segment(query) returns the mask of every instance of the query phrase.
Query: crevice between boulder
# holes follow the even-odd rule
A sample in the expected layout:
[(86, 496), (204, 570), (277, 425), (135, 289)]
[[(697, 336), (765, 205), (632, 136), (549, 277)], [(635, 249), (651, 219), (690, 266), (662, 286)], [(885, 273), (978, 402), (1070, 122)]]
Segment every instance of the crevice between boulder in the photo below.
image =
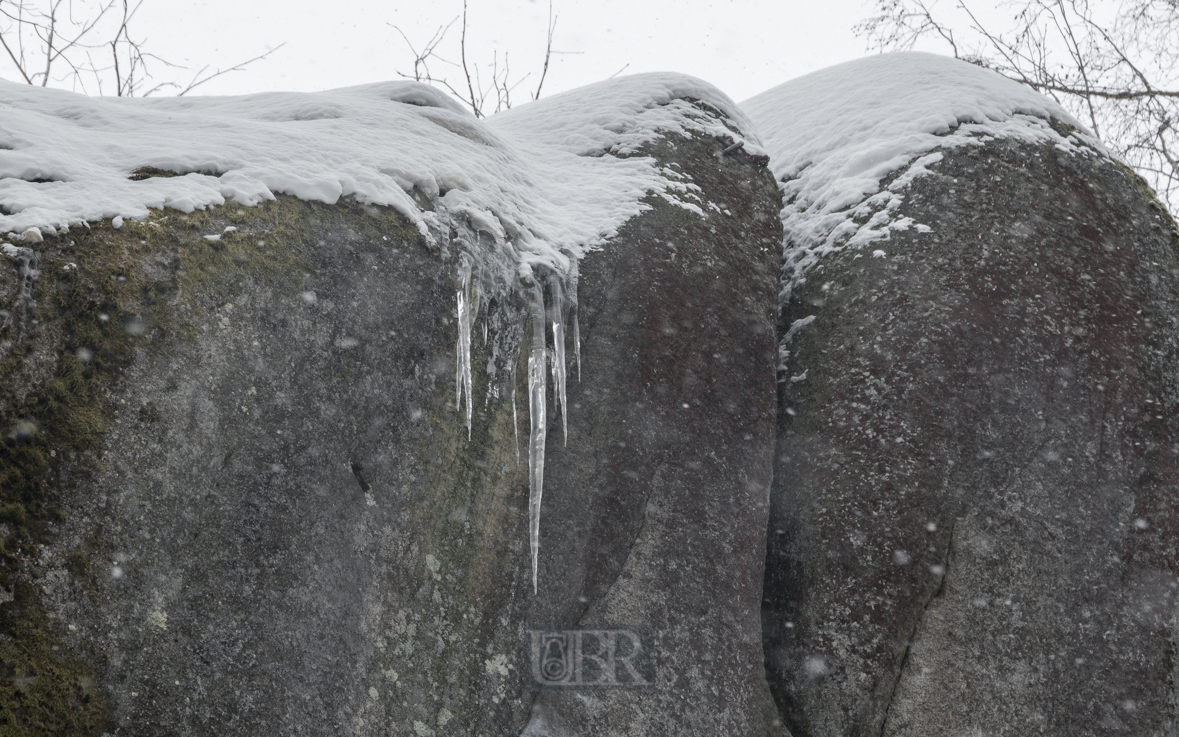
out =
[(906, 642), (905, 650), (900, 662), (896, 675), (891, 686), (880, 728), (880, 737), (884, 737), (891, 709), (901, 680), (906, 669), (914, 640), (927, 612), (933, 601), (942, 596), (954, 557), (954, 533), (956, 525), (956, 520), (952, 520), (947, 538), (946, 554), (942, 563), (941, 579), (937, 589), (927, 597), (914, 621)]

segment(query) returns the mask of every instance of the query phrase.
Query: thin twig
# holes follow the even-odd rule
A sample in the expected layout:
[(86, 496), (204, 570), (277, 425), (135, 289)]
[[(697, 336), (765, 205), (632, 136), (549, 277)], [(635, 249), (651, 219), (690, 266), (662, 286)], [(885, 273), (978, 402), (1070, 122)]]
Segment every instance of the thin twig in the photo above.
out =
[(49, 25), (47, 31), (46, 43), (48, 51), (46, 55), (46, 63), (42, 85), (43, 87), (47, 86), (51, 65), (54, 57), (53, 52), (53, 43), (55, 35), (57, 9), (62, 1), (58, 0), (55, 4), (51, 6), (51, 12), (49, 18)]
[(483, 117), (480, 107), (477, 103), (471, 80), (471, 75), (468, 69), (465, 51), (465, 43), (467, 24), (467, 1), (464, 0), (463, 6), (462, 23), (462, 31), (460, 47), (461, 53), (462, 66), (468, 85), (469, 100), (476, 118)]
[(552, 45), (557, 18), (553, 16), (552, 7), (552, 0), (549, 0), (549, 19), (547, 35), (546, 51), (540, 80), (536, 92), (532, 96), (533, 100), (539, 99), (542, 87), (546, 78), (552, 52)]
[(19, 61), (11, 48), (8, 44), (3, 35), (0, 35), (0, 44), (2, 44), (12, 60), (17, 69), (26, 83), (32, 85), (33, 83), (32, 79), (27, 74), (23, 64)]
[(1088, 70), (1079, 45), (1077, 41), (1062, 0), (1055, 0), (1060, 11), (1060, 19), (1057, 19), (1056, 14), (1049, 11), (1051, 17), (1065, 41), (1070, 53), (1073, 57), (1075, 66), (1079, 70), (1084, 87), (1081, 96), (1084, 100), (1088, 109), (1094, 134), (1099, 138), (1101, 138), (1096, 112), (1093, 103), (1091, 91), (1092, 87), (1088, 78)]
[[(439, 28), (423, 48), (423, 51), (419, 53), (404, 32), (397, 26), (390, 24), (402, 37), (406, 44), (415, 55), (413, 77), (397, 71), (400, 76), (418, 81), (425, 81), (430, 82), (435, 81), (431, 78), (428, 68), (428, 59), (434, 57), (447, 64), (453, 64), (435, 54), (435, 48), (444, 38), (446, 33), (454, 23), (460, 19), (457, 15), (451, 22)], [(422, 70), (426, 71), (424, 76)]]
[[(192, 82), (178, 93), (177, 96), (183, 96), (193, 89), (210, 81), (224, 74), (236, 71), (243, 71), (246, 66), (256, 61), (263, 60), (284, 46), (286, 42), (283, 42), (264, 53), (225, 69), (221, 69), (203, 79), (198, 80), (200, 72), (194, 77)], [(208, 68), (206, 65), (201, 71)]]

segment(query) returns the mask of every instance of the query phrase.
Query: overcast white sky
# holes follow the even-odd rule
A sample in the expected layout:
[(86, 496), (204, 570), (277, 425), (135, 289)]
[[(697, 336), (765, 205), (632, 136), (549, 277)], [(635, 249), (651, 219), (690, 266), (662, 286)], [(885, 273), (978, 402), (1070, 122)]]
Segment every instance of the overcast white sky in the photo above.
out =
[[(554, 55), (543, 92), (549, 94), (607, 78), (626, 66), (624, 74), (648, 71), (676, 71), (702, 77), (739, 101), (794, 77), (866, 54), (865, 41), (853, 35), (852, 26), (872, 11), (867, 0), (556, 0), (552, 6), (558, 18), (553, 49), (567, 53)], [(412, 41), (423, 44), (436, 29), (462, 13), (462, 0), (403, 2), (395, 0), (335, 0), (332, 4), (302, 0), (146, 0), (136, 20), (135, 35), (147, 38), (147, 49), (196, 70), (205, 64), (227, 66), (287, 43), (269, 58), (251, 65), (248, 70), (223, 76), (199, 89), (202, 94), (234, 94), (274, 90), (311, 91), (397, 78), (397, 71), (411, 73), (413, 57), (393, 25), (399, 26)], [(485, 74), (495, 50), (509, 52), (513, 80), (532, 72), (515, 94), (520, 101), (536, 86), (544, 53), (548, 5), (547, 0), (468, 0), (468, 62), (478, 62)], [(459, 24), (454, 24), (439, 51), (444, 57), (458, 62)], [(433, 70), (457, 83), (461, 73), (440, 63)]]

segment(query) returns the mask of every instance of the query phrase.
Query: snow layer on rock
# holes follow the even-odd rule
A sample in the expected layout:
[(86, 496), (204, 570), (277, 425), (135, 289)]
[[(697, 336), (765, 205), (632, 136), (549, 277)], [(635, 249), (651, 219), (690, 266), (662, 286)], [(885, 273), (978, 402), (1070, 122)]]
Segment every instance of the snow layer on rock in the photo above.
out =
[[(1064, 108), (1034, 91), (996, 73), (956, 59), (918, 52), (905, 52), (868, 57), (829, 68), (795, 79), (745, 101), (741, 106), (757, 128), (771, 156), (771, 168), (784, 194), (783, 220), (784, 238), (780, 308), (788, 302), (793, 289), (805, 281), (807, 272), (824, 255), (847, 247), (858, 248), (915, 225), (911, 218), (896, 217), (904, 187), (942, 157), (935, 149), (981, 144), (992, 138), (1014, 138), (1031, 143), (1048, 142), (1074, 152), (1106, 151)], [(1052, 117), (1079, 130), (1064, 137), (1047, 122)], [(781, 369), (785, 370), (786, 348), (783, 344)], [(895, 176), (886, 188), (883, 181)]]
[[(251, 206), (281, 193), (332, 204), (343, 196), (398, 209), (428, 234), (437, 217), (459, 220), (499, 244), (509, 240), (520, 263), (564, 268), (569, 254), (578, 257), (613, 234), (621, 224), (644, 209), (639, 201), (650, 191), (662, 192), (674, 183), (648, 159), (584, 155), (585, 142), (593, 141), (600, 151), (626, 155), (659, 132), (704, 129), (699, 109), (675, 98), (690, 95), (748, 125), (732, 101), (705, 82), (681, 75), (653, 74), (613, 80), (516, 109), (491, 124), (479, 120), (434, 88), (412, 82), (386, 82), (315, 93), (267, 93), (235, 97), (159, 98), (90, 98), (73, 93), (0, 81), (0, 232), (22, 232), (31, 227), (58, 228), (82, 221), (147, 217), (149, 208), (171, 207), (186, 212), (232, 201)], [(131, 172), (145, 166), (187, 175), (129, 181)], [(436, 201), (437, 214), (423, 213), (411, 196), (413, 189)]]

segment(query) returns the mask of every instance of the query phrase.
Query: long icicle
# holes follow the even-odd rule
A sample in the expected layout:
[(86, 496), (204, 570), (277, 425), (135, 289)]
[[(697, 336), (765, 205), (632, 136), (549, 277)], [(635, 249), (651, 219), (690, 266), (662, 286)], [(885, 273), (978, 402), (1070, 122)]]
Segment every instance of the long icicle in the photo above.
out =
[(513, 363), (510, 376), (511, 390), (511, 399), (513, 414), (513, 425), (515, 441), (516, 459), (518, 464), (520, 459), (520, 455), (518, 431), (518, 421), (516, 401), (516, 367)]
[(545, 445), (547, 425), (546, 400), (546, 382), (545, 309), (543, 291), (540, 283), (533, 285), (532, 303), (530, 307), (532, 322), (531, 347), (528, 364), (529, 399), (531, 426), (529, 445), (530, 496), (529, 501), (530, 545), (532, 560), (532, 580), (535, 596), (537, 589), (540, 509), (543, 490), (543, 476)]
[(567, 419), (565, 335), (565, 301), (560, 280), (554, 275), (549, 278), (550, 296), (551, 300), (548, 306), (548, 318), (553, 334), (554, 352), (552, 369), (556, 398), (560, 408), (565, 446), (568, 440)]
[(457, 296), (458, 338), (456, 349), (456, 410), (461, 412), (463, 393), (466, 392), (466, 423), (468, 430), (468, 439), (471, 439), (473, 407), (471, 367), (470, 363), (471, 321), (472, 317), (470, 307), (470, 263), (465, 261), (460, 269), (460, 286)]
[[(483, 288), (483, 277), (484, 267), (480, 264), (478, 267), (478, 272), (474, 274), (473, 286), (468, 289), (470, 308), (470, 322), (472, 326), (477, 322), (481, 307), (486, 307), (483, 303), (484, 299)], [(486, 309), (484, 311), (486, 317)]]
[(572, 313), (575, 350), (575, 358), (577, 370), (578, 382), (580, 382), (581, 376), (580, 336), (578, 314), (578, 281), (579, 277), (578, 262), (576, 258), (572, 258), (568, 278), (568, 291), (566, 295)]

